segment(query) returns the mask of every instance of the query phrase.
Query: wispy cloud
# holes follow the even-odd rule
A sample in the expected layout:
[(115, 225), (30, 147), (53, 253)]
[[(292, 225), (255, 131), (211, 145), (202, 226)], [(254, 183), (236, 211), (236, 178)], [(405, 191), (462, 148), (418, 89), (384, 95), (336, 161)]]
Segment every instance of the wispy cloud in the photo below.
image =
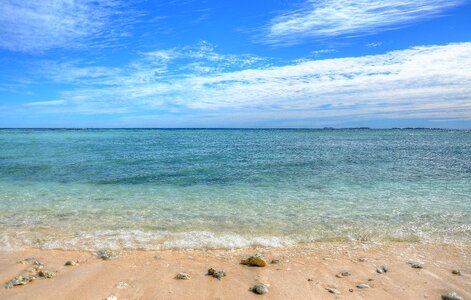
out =
[(160, 120), (176, 118), (186, 114), (194, 117), (209, 116), (204, 121), (208, 122), (213, 118), (239, 123), (282, 119), (295, 121), (317, 118), (367, 119), (388, 118), (457, 118), (471, 120), (471, 42), (438, 46), (424, 46), (370, 56), (304, 61), (284, 66), (269, 66), (266, 61), (252, 57), (217, 54), (212, 46), (203, 44), (195, 48), (160, 50), (143, 54), (141, 59), (115, 72), (103, 72), (104, 76), (91, 85), (90, 78), (76, 77), (74, 83), (77, 88), (60, 92), (60, 99), (67, 99), (67, 103), (50, 107), (33, 107), (47, 112), (67, 112), (101, 114), (105, 112), (114, 113), (137, 112), (141, 114), (159, 110)]
[(309, 38), (316, 38), (320, 39), (329, 37), (365, 35), (396, 28), (441, 14), (447, 9), (462, 4), (463, 0), (335, 0), (307, 0), (298, 8), (279, 15), (272, 19), (265, 29), (263, 42), (270, 44), (283, 44), (287, 45), (300, 43)]
[[(114, 35), (122, 35), (129, 20), (125, 20), (124, 14), (118, 10), (124, 4), (117, 0), (99, 0), (95, 1), (89, 0), (50, 0), (34, 1), (12, 0), (3, 0), (0, 6), (0, 48), (12, 51), (31, 52), (39, 52), (55, 48), (68, 48), (82, 46), (85, 40), (103, 43)], [(113, 18), (120, 19), (121, 23), (119, 29), (110, 25)]]
[(27, 106), (51, 106), (62, 105), (66, 103), (66, 101), (64, 100), (54, 100), (52, 101), (46, 101), (34, 102), (30, 102), (23, 105)]

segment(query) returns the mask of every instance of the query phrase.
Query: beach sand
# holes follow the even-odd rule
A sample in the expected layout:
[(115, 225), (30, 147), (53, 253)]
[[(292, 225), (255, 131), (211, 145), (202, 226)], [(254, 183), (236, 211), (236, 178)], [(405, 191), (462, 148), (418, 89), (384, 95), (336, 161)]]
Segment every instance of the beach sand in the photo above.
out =
[[(113, 295), (120, 299), (403, 299), (440, 299), (443, 293), (454, 291), (465, 299), (471, 299), (471, 246), (436, 245), (400, 242), (376, 243), (342, 242), (321, 242), (280, 248), (259, 248), (228, 250), (167, 250), (157, 251), (123, 250), (118, 252), (115, 258), (106, 261), (96, 257), (93, 252), (52, 250), (29, 250), (0, 252), (0, 280), (2, 284), (21, 274), (27, 274), (27, 269), (33, 268), (35, 260), (43, 264), (45, 269), (57, 272), (56, 277), (49, 279), (36, 279), (26, 285), (0, 289), (0, 299), (105, 299)], [(240, 260), (261, 252), (268, 262), (267, 267), (251, 267), (240, 264)], [(257, 295), (248, 290), (256, 283), (270, 284), (268, 294)], [(209, 268), (223, 271), (228, 275), (220, 281), (206, 274)], [(181, 271), (191, 275), (191, 280), (178, 280), (173, 277)], [(384, 264), (389, 268), (388, 273), (378, 274), (375, 269)], [(63, 266), (67, 260), (79, 260), (79, 266)], [(423, 263), (423, 269), (411, 268), (410, 261)], [(334, 275), (347, 270), (352, 275), (339, 278)], [(337, 289), (340, 294), (333, 294), (325, 289), (331, 287)], [(364, 289), (356, 288), (361, 283), (371, 286)], [(459, 270), (461, 275), (451, 274), (454, 269)], [(279, 264), (271, 264), (271, 260), (279, 260)], [(22, 263), (17, 261), (33, 258)]]

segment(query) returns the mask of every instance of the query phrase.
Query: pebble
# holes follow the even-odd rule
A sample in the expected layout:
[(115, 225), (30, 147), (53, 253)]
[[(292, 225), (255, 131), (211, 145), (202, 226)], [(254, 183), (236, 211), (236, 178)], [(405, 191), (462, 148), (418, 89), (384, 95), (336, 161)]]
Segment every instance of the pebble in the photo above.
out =
[(70, 261), (66, 261), (65, 264), (65, 266), (77, 266), (79, 265), (78, 261), (68, 260)]
[(271, 261), (271, 264), (280, 264), (280, 260), (276, 259), (275, 259)]
[(246, 259), (241, 261), (241, 264), (245, 265), (261, 267), (265, 267), (267, 265), (266, 261), (263, 257), (263, 256), (259, 254), (256, 254)]
[(327, 291), (333, 294), (340, 294), (340, 293), (336, 288), (332, 288), (328, 287), (330, 288), (326, 288)]
[(218, 271), (214, 273), (213, 276), (215, 278), (219, 280), (221, 280), (226, 276), (225, 272), (221, 271)]
[(351, 273), (347, 271), (344, 271), (340, 273), (335, 275), (337, 278), (341, 278), (353, 275)]
[(370, 286), (366, 284), (359, 284), (355, 286), (360, 289), (370, 288)]
[(178, 273), (175, 277), (175, 279), (184, 280), (189, 280), (191, 279), (191, 275), (190, 275), (186, 273)]
[(107, 300), (117, 300), (118, 299), (115, 295), (111, 295), (113, 296), (110, 296), (104, 299)]
[(376, 272), (380, 274), (381, 274), (385, 273), (389, 271), (388, 267), (383, 265), (384, 266), (380, 266), (376, 268)]
[(349, 292), (353, 292), (355, 291), (351, 288), (350, 287)]
[(208, 270), (207, 275), (213, 276), (216, 271), (215, 269), (211, 268), (209, 269)]
[(411, 267), (414, 268), (419, 269), (423, 269), (423, 265), (419, 263), (415, 263), (411, 264)]
[(5, 289), (9, 289), (15, 286), (24, 285), (35, 279), (33, 277), (25, 276), (18, 276), (4, 284)]
[(424, 264), (420, 262), (419, 262), (409, 261), (411, 262), (407, 262), (411, 265), (412, 268), (418, 269), (422, 269), (424, 268)]
[(110, 249), (101, 249), (97, 251), (96, 254), (97, 257), (103, 260), (110, 260), (114, 255), (113, 251)]
[(441, 297), (442, 300), (462, 300), (464, 299), (455, 292), (447, 292), (449, 293), (442, 294)]
[(56, 273), (51, 271), (45, 270), (41, 270), (37, 273), (38, 277), (45, 278), (52, 278), (56, 276)]
[(364, 258), (358, 258), (358, 261), (361, 262), (366, 262), (366, 259)]
[(226, 275), (227, 274), (223, 271), (216, 271), (215, 269), (211, 268), (209, 268), (207, 274), (209, 276), (211, 276), (219, 280), (222, 280)]
[(263, 294), (267, 294), (268, 292), (268, 285), (266, 285), (261, 283), (259, 284), (255, 284), (253, 288), (250, 290), (254, 293), (262, 295)]
[(452, 270), (452, 274), (456, 275), (461, 276), (461, 271), (459, 270)]

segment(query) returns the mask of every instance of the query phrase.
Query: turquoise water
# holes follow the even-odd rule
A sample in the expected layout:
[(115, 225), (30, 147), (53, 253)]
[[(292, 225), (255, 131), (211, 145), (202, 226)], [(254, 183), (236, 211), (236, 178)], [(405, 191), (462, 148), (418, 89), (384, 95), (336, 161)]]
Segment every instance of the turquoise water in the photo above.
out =
[(30, 247), (74, 249), (94, 249), (102, 247), (150, 249), (175, 248), (233, 248), (257, 245), (276, 246), (323, 240), (358, 240), (377, 241), (394, 240), (455, 243), (471, 243), (471, 131), (444, 130), (357, 130), (0, 130), (0, 250)]

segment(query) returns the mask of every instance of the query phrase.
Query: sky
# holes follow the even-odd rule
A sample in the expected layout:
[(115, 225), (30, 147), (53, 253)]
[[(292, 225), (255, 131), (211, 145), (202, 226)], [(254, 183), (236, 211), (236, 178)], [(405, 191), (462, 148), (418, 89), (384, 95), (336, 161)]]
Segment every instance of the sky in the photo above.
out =
[(125, 0), (0, 0), (0, 127), (43, 127), (78, 128), (93, 127), (224, 128), (228, 127), (289, 128), (353, 127), (364, 126), (376, 128), (411, 127), (471, 128), (471, 1), (451, 0), (313, 0), (215, 1), (171, 0), (165, 1)]

